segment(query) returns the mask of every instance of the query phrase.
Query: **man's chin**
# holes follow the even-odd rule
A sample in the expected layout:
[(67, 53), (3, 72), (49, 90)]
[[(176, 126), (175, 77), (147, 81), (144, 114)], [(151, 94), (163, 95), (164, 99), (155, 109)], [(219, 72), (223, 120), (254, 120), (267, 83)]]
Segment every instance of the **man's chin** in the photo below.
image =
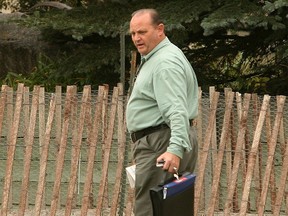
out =
[(144, 49), (139, 48), (137, 49), (138, 51), (141, 55), (145, 55), (146, 54), (146, 50)]

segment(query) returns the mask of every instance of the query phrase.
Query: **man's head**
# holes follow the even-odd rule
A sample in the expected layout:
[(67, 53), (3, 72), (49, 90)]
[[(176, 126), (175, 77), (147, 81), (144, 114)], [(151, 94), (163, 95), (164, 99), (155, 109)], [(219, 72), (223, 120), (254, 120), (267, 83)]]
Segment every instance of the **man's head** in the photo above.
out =
[(164, 25), (159, 16), (156, 10), (152, 9), (142, 9), (133, 13), (132, 16), (130, 23), (130, 33), (135, 46), (138, 50), (138, 52), (142, 55), (146, 55), (160, 43), (165, 37)]

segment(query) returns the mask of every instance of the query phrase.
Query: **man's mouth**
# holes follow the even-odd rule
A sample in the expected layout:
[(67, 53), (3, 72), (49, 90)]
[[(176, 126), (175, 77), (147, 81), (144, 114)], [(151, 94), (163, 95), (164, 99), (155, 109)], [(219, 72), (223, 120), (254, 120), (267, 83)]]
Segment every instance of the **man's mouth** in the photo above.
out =
[(144, 44), (138, 44), (136, 45), (138, 49), (140, 49), (144, 47)]

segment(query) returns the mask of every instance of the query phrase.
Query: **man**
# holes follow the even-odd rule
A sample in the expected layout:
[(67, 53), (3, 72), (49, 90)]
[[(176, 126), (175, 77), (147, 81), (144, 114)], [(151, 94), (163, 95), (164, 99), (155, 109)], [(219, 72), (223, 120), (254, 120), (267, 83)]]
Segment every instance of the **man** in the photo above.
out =
[[(133, 13), (130, 23), (130, 31), (133, 42), (141, 56), (141, 65), (126, 109), (127, 126), (134, 144), (133, 151), (133, 155), (136, 165), (135, 200), (135, 207), (134, 212), (136, 216), (152, 216), (152, 205), (150, 200), (149, 189), (158, 184), (163, 177), (163, 170), (167, 170), (171, 175), (176, 172), (181, 173), (185, 171), (189, 171), (193, 172), (196, 164), (198, 147), (195, 129), (192, 125), (192, 121), (196, 118), (198, 109), (198, 83), (194, 72), (189, 62), (184, 55), (182, 51), (169, 41), (165, 34), (164, 25), (155, 9), (142, 9)], [(163, 169), (156, 167), (156, 162), (164, 161)]]

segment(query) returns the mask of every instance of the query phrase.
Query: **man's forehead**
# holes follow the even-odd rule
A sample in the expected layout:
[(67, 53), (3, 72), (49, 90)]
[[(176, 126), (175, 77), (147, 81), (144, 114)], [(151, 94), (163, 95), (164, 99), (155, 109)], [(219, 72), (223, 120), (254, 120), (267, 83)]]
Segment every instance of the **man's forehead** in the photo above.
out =
[(130, 22), (131, 23), (136, 23), (147, 24), (151, 24), (151, 17), (149, 13), (143, 13), (139, 14), (135, 14), (132, 18)]
[(130, 30), (133, 29), (133, 31), (137, 31), (149, 28), (150, 26), (151, 28), (151, 24), (150, 20), (138, 19), (134, 19), (136, 20), (131, 20), (130, 25)]

